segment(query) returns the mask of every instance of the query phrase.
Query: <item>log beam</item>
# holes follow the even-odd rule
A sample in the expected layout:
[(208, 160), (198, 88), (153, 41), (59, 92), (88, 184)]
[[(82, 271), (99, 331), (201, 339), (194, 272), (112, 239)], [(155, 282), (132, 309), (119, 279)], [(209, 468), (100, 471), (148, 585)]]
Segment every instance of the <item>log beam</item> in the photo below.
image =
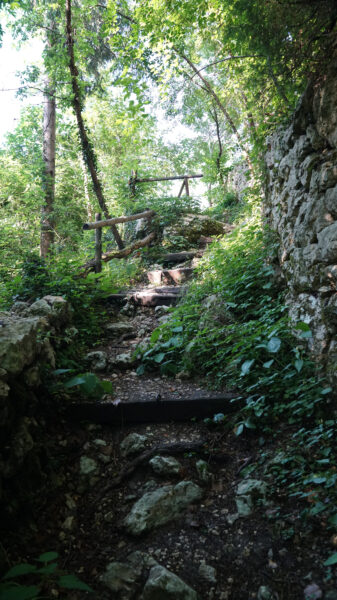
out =
[(194, 175), (173, 176), (167, 177), (147, 178), (137, 178), (133, 179), (134, 183), (153, 182), (161, 181), (182, 180), (197, 178), (202, 178), (204, 174), (192, 174)]
[(120, 223), (130, 222), (144, 218), (145, 219), (150, 219), (157, 213), (153, 210), (148, 210), (141, 213), (136, 214), (132, 215), (105, 219), (105, 220), (96, 221), (91, 223), (85, 223), (83, 226), (83, 230), (91, 230), (113, 225)]

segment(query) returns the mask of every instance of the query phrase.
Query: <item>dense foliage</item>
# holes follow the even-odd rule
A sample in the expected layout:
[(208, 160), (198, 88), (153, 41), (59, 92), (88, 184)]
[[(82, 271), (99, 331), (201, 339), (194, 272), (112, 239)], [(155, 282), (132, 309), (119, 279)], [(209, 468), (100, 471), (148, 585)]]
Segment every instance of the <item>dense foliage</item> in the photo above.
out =
[[(274, 275), (275, 239), (262, 227), (259, 211), (263, 173), (262, 160), (266, 134), (288, 119), (310, 77), (322, 70), (335, 41), (337, 13), (335, 0), (137, 0), (133, 2), (105, 0), (79, 0), (73, 3), (74, 60), (82, 114), (97, 176), (102, 184), (110, 215), (129, 214), (152, 207), (159, 214), (154, 224), (159, 232), (187, 212), (204, 210), (217, 218), (235, 221), (248, 205), (244, 218), (232, 234), (214, 242), (198, 267), (198, 277), (169, 321), (152, 334), (150, 347), (143, 351), (139, 373), (158, 367), (163, 375), (176, 375), (181, 371), (209, 378), (215, 385), (235, 388), (239, 392), (234, 428), (238, 435), (257, 428), (263, 447), (264, 437), (287, 425), (293, 433), (287, 449), (277, 462), (270, 462), (268, 451), (261, 451), (259, 459), (277, 486), (287, 485), (293, 495), (313, 499), (307, 514), (332, 513), (336, 476), (333, 466), (334, 451), (331, 442), (336, 432), (336, 420), (325, 416), (330, 390), (305, 352), (303, 342), (312, 334), (305, 323), (298, 323), (296, 332), (290, 327), (282, 288)], [(99, 207), (89, 175), (72, 108), (76, 99), (69, 70), (64, 0), (21, 0), (17, 2), (0, 2), (1, 10), (6, 4), (12, 30), (19, 41), (36, 37), (45, 41), (40, 64), (31, 65), (22, 75), (21, 94), (27, 96), (50, 87), (57, 104), (55, 188), (53, 207), (54, 243), (46, 260), (38, 257), (42, 208), (45, 201), (42, 106), (27, 106), (0, 151), (0, 309), (8, 309), (15, 299), (31, 301), (46, 294), (63, 295), (73, 305), (80, 346), (96, 341), (104, 314), (103, 298), (140, 275), (145, 263), (160, 258), (160, 251), (144, 250), (128, 262), (111, 261), (100, 276), (91, 274), (85, 281), (78, 277), (80, 265), (93, 257), (94, 233), (82, 231), (83, 222), (92, 221)], [(128, 186), (129, 176), (136, 171), (141, 178), (203, 172), (202, 204), (198, 198), (178, 198), (166, 182)], [(69, 352), (62, 355), (58, 368), (76, 369), (76, 357)], [(125, 242), (135, 240), (135, 225), (125, 225), (119, 229)], [(68, 385), (96, 385), (98, 381), (80, 376)], [(104, 250), (116, 247), (109, 230), (103, 236)], [(173, 126), (190, 127), (186, 140)], [(185, 240), (174, 239), (176, 249)]]

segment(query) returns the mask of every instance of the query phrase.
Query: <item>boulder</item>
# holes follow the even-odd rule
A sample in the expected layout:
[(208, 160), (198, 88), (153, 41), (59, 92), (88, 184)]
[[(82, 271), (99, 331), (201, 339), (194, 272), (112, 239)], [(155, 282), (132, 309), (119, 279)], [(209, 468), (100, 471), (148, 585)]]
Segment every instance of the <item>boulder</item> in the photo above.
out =
[(201, 499), (202, 495), (202, 491), (199, 486), (190, 481), (183, 481), (174, 486), (170, 485), (161, 487), (154, 491), (144, 494), (134, 506), (124, 522), (127, 531), (131, 534), (136, 536), (141, 534), (175, 519), (181, 516), (189, 504)]
[(149, 462), (152, 468), (157, 474), (165, 476), (174, 475), (178, 475), (180, 472), (182, 467), (178, 460), (173, 457), (167, 456), (163, 456), (159, 455), (153, 457)]
[(140, 452), (145, 449), (145, 445), (148, 440), (147, 436), (142, 435), (135, 433), (131, 433), (125, 438), (120, 445), (121, 452), (124, 457)]
[(105, 573), (101, 577), (101, 582), (107, 586), (114, 594), (118, 594), (118, 597), (124, 600), (128, 600), (134, 597), (135, 588), (137, 587), (137, 583), (142, 573), (142, 565), (138, 564), (124, 563), (115, 561), (107, 565)]
[(95, 460), (91, 458), (86, 456), (82, 456), (80, 460), (80, 474), (85, 476), (94, 474), (98, 469), (98, 465)]
[(151, 568), (149, 575), (143, 590), (142, 600), (197, 600), (198, 597), (196, 592), (175, 574), (169, 571), (163, 566), (158, 565)]
[(112, 367), (118, 368), (124, 370), (131, 368), (138, 360), (134, 355), (133, 353), (121, 353), (110, 359), (109, 362)]
[(108, 362), (108, 357), (106, 352), (100, 351), (92, 351), (87, 354), (85, 358), (85, 361), (89, 363), (91, 368), (95, 371), (103, 371), (106, 369)]
[(248, 478), (242, 481), (237, 487), (237, 496), (235, 500), (237, 507), (238, 514), (241, 516), (247, 516), (251, 513), (258, 502), (260, 502), (265, 505), (266, 501), (267, 484), (261, 480), (257, 480)]
[(9, 375), (16, 375), (22, 372), (24, 368), (33, 362), (40, 349), (39, 339), (46, 327), (46, 322), (42, 319), (38, 317), (23, 318), (5, 313), (0, 313), (0, 319), (1, 323), (0, 330), (0, 363), (2, 368), (6, 370)]
[(206, 237), (222, 235), (226, 232), (226, 227), (224, 223), (216, 220), (206, 215), (191, 214), (187, 214), (182, 217), (181, 222), (170, 227), (165, 228), (163, 234), (165, 244), (165, 239), (169, 240), (175, 237), (179, 236), (185, 239), (188, 243), (197, 245), (202, 236)]
[(36, 301), (23, 312), (23, 316), (38, 316), (45, 317), (50, 324), (58, 328), (70, 322), (72, 314), (72, 310), (68, 302), (63, 297), (47, 295)]

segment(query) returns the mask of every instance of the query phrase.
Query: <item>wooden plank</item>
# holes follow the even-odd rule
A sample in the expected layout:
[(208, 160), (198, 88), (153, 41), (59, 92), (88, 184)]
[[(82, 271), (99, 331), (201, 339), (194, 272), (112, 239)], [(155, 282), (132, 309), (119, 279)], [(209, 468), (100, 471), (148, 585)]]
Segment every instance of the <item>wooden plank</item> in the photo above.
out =
[(108, 301), (119, 305), (124, 303), (127, 301), (131, 301), (135, 304), (143, 306), (160, 306), (164, 305), (169, 306), (176, 303), (181, 293), (181, 288), (178, 286), (172, 286), (168, 287), (161, 287), (149, 289), (147, 288), (143, 290), (130, 290), (110, 295), (107, 299)]
[(107, 424), (115, 426), (121, 426), (128, 423), (151, 423), (189, 421), (194, 418), (200, 419), (212, 416), (217, 413), (230, 414), (236, 411), (243, 405), (243, 401), (230, 402), (238, 397), (238, 394), (229, 392), (220, 396), (177, 399), (157, 401), (141, 400), (137, 402), (121, 403), (117, 405), (110, 403), (75, 403), (69, 406), (66, 414), (69, 419), (77, 421), (88, 421), (101, 424)]
[(153, 210), (146, 210), (146, 211), (132, 215), (117, 217), (109, 219), (102, 220), (91, 223), (85, 223), (83, 226), (83, 230), (90, 230), (100, 228), (107, 226), (111, 226), (111, 225), (120, 223), (129, 222), (136, 220), (143, 219), (141, 218), (147, 219), (151, 218), (157, 213)]
[(194, 174), (192, 175), (175, 176), (167, 177), (147, 178), (138, 178), (134, 179), (135, 183), (152, 182), (163, 181), (180, 180), (185, 179), (202, 178), (204, 174)]

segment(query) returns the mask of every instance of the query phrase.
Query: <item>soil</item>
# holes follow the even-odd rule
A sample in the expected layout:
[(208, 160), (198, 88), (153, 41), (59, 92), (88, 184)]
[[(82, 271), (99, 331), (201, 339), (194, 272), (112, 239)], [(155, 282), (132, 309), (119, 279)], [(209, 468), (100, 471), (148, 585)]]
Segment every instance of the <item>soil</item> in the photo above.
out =
[[(124, 561), (131, 552), (141, 550), (180, 577), (197, 592), (201, 600), (248, 600), (252, 599), (309, 600), (308, 585), (317, 584), (316, 593), (310, 600), (322, 597), (337, 598), (337, 582), (334, 571), (323, 566), (323, 562), (333, 550), (331, 535), (318, 515), (315, 522), (304, 523), (299, 517), (302, 506), (290, 501), (283, 491), (269, 482), (268, 504), (257, 502), (251, 514), (232, 521), (231, 516), (237, 512), (235, 500), (238, 483), (256, 466), (250, 477), (263, 480), (263, 468), (255, 462), (262, 442), (253, 431), (237, 438), (232, 429), (221, 426), (210, 428), (202, 422), (155, 424), (116, 428), (85, 423), (71, 424), (65, 421), (56, 422), (49, 418), (45, 445), (53, 471), (52, 478), (34, 500), (29, 513), (15, 532), (7, 533), (1, 544), (8, 549), (8, 564), (31, 561), (44, 551), (59, 552), (59, 566), (68, 573), (75, 573), (95, 590), (88, 598), (107, 600), (121, 598), (101, 583), (100, 578), (111, 561)], [(186, 480), (195, 482), (203, 487), (203, 499), (189, 507), (180, 518), (138, 538), (130, 536), (123, 527), (123, 521), (133, 505), (144, 493), (144, 486), (150, 479), (161, 485)], [(116, 487), (112, 487), (113, 481), (134, 457), (124, 458), (120, 450), (120, 442), (131, 432), (147, 435), (147, 449), (156, 444), (205, 440), (204, 450), (194, 453), (183, 453), (176, 457), (182, 466), (179, 476), (161, 477), (153, 472), (148, 462), (140, 465)], [(126, 402), (140, 397), (188, 397), (197, 393), (215, 395), (202, 381), (161, 378), (157, 375), (137, 377), (134, 366), (126, 371), (116, 369), (106, 375), (115, 382), (115, 400)], [(103, 349), (110, 355), (129, 351), (158, 324), (158, 316), (153, 309), (139, 309), (131, 320), (136, 332), (143, 329), (143, 336), (103, 343), (94, 349)], [(84, 591), (58, 591), (50, 579), (46, 581), (46, 597), (78, 600), (88, 596)], [(212, 480), (206, 485), (199, 481), (195, 463), (201, 457), (208, 462)], [(97, 471), (85, 477), (80, 471), (80, 459), (85, 456), (97, 462)], [(216, 568), (216, 581), (207, 581), (198, 570), (203, 563)], [(277, 451), (291, 433), (284, 431), (282, 441), (268, 440), (269, 447)], [(133, 598), (140, 599), (140, 589)]]

